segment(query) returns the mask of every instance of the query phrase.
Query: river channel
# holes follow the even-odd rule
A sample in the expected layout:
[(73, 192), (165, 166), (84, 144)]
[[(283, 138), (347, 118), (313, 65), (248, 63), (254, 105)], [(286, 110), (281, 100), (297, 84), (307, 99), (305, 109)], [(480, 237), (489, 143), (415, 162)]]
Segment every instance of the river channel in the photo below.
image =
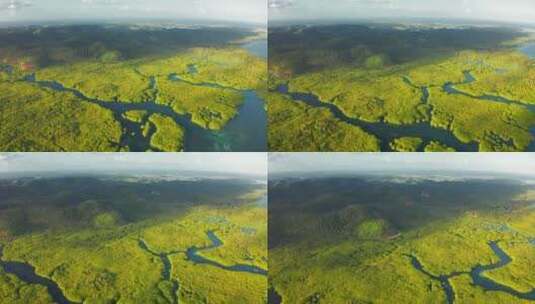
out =
[[(436, 128), (427, 123), (421, 123), (402, 125), (397, 125), (380, 122), (367, 122), (356, 118), (348, 117), (334, 104), (320, 100), (318, 96), (310, 93), (298, 92), (290, 92), (287, 85), (280, 85), (277, 89), (278, 92), (289, 96), (294, 100), (303, 102), (310, 106), (328, 109), (337, 119), (352, 125), (358, 126), (366, 132), (375, 136), (381, 140), (381, 151), (393, 151), (389, 143), (396, 138), (409, 136), (422, 138), (426, 142), (436, 140), (461, 152), (478, 152), (478, 147), (477, 143), (473, 143), (466, 144), (457, 139), (451, 132), (440, 128)], [(468, 84), (476, 81), (469, 71), (464, 71), (465, 80), (459, 83), (455, 83), (449, 82), (443, 85), (442, 89), (449, 94), (461, 95), (476, 99), (492, 102), (496, 102), (510, 105), (512, 104), (522, 106), (535, 113), (535, 104), (529, 104), (518, 101), (512, 100), (499, 96), (491, 95), (475, 96), (457, 89), (455, 85)], [(406, 84), (421, 90), (422, 95), (421, 100), (423, 104), (428, 104), (429, 96), (429, 88), (426, 86), (418, 87), (414, 85), (408, 77), (403, 77), (403, 80)], [(520, 46), (518, 50), (525, 54), (531, 58), (535, 58), (535, 43)], [(534, 139), (528, 147), (527, 151), (535, 151), (535, 140)], [(535, 139), (535, 125), (529, 131)]]
[(225, 270), (237, 272), (244, 272), (266, 276), (267, 276), (267, 270), (261, 268), (253, 265), (239, 264), (232, 265), (230, 266), (224, 265), (216, 261), (211, 260), (202, 256), (202, 251), (207, 251), (218, 248), (223, 245), (223, 242), (217, 237), (213, 231), (207, 231), (207, 236), (210, 240), (212, 244), (205, 247), (198, 247), (194, 246), (187, 249), (186, 253), (188, 260), (196, 264), (205, 264), (220, 268)]
[(34, 267), (26, 263), (20, 262), (10, 261), (6, 261), (2, 260), (3, 247), (0, 247), (0, 267), (2, 267), (5, 272), (14, 275), (22, 281), (29, 284), (37, 284), (46, 287), (51, 298), (58, 304), (76, 304), (76, 302), (71, 301), (66, 298), (61, 289), (55, 282), (48, 278), (41, 276), (37, 274)]
[[(27, 75), (23, 80), (39, 86), (61, 92), (68, 92), (85, 101), (96, 104), (113, 112), (114, 117), (121, 125), (123, 132), (117, 149), (128, 147), (131, 152), (143, 152), (154, 148), (150, 146), (150, 138), (154, 132), (149, 133), (147, 137), (143, 136), (142, 127), (146, 120), (141, 123), (132, 122), (124, 117), (125, 112), (133, 110), (145, 110), (149, 115), (160, 114), (170, 117), (185, 130), (184, 143), (184, 151), (199, 152), (215, 152), (228, 151), (251, 152), (263, 152), (267, 150), (267, 116), (264, 106), (264, 102), (254, 90), (237, 90), (243, 97), (243, 104), (239, 107), (237, 115), (228, 122), (221, 130), (215, 131), (203, 128), (193, 123), (189, 114), (178, 114), (171, 107), (152, 100), (137, 103), (124, 101), (101, 100), (87, 96), (82, 92), (73, 88), (64, 87), (61, 83), (55, 81), (41, 80), (36, 79), (35, 75)], [(266, 43), (261, 40), (256, 40), (240, 46), (263, 59), (268, 54), (263, 49)], [(191, 85), (225, 89), (235, 89), (218, 85), (214, 83), (192, 83), (181, 79), (176, 74), (172, 74), (168, 77), (173, 80), (185, 82)], [(151, 88), (158, 88), (154, 77), (150, 77)], [(189, 73), (196, 73), (196, 67), (191, 64), (188, 68)], [(10, 72), (12, 67), (3, 64), (2, 69)]]
[(408, 256), (411, 260), (413, 267), (427, 276), (433, 279), (439, 281), (445, 293), (447, 302), (449, 304), (455, 303), (455, 291), (450, 282), (449, 279), (464, 274), (469, 274), (471, 277), (474, 285), (480, 287), (486, 291), (495, 291), (504, 292), (521, 299), (530, 300), (535, 301), (535, 288), (531, 292), (523, 293), (519, 292), (508, 286), (500, 284), (488, 278), (483, 275), (484, 272), (504, 267), (513, 260), (499, 247), (498, 242), (494, 241), (488, 243), (493, 252), (500, 260), (496, 263), (485, 265), (478, 265), (472, 268), (470, 272), (456, 272), (446, 275), (434, 275), (425, 270), (423, 266), (417, 257), (413, 255)]
[[(172, 276), (173, 266), (169, 257), (176, 254), (182, 253), (186, 254), (187, 260), (195, 264), (203, 264), (213, 266), (228, 271), (248, 273), (258, 275), (267, 276), (267, 270), (261, 268), (253, 265), (237, 264), (228, 266), (202, 256), (202, 252), (216, 249), (224, 244), (216, 235), (213, 231), (207, 231), (206, 234), (211, 243), (210, 245), (203, 247), (192, 246), (185, 251), (174, 251), (158, 253), (151, 249), (147, 243), (142, 239), (138, 240), (138, 244), (141, 249), (160, 259), (163, 267), (161, 275), (163, 280), (170, 282), (172, 287), (172, 294), (174, 295), (173, 304), (179, 304), (178, 291), (180, 286), (178, 280)], [(2, 258), (2, 247), (0, 247), (0, 267), (7, 273), (14, 275), (22, 281), (29, 284), (37, 284), (46, 287), (52, 299), (59, 304), (78, 304), (75, 302), (68, 300), (59, 286), (53, 280), (37, 274), (34, 267), (26, 263), (11, 261), (4, 261)]]
[(303, 102), (310, 106), (328, 109), (336, 118), (342, 121), (359, 127), (368, 133), (377, 136), (381, 141), (381, 151), (393, 151), (389, 143), (395, 139), (401, 137), (405, 137), (409, 136), (422, 138), (425, 142), (429, 142), (433, 140), (437, 140), (450, 147), (454, 148), (458, 151), (478, 151), (478, 145), (475, 143), (466, 144), (457, 139), (452, 133), (444, 129), (432, 127), (429, 123), (418, 123), (406, 125), (397, 125), (381, 122), (368, 122), (347, 116), (334, 104), (322, 101), (315, 95), (308, 93), (301, 93), (289, 92), (287, 85), (280, 85), (277, 90), (280, 93), (288, 95), (294, 100)]

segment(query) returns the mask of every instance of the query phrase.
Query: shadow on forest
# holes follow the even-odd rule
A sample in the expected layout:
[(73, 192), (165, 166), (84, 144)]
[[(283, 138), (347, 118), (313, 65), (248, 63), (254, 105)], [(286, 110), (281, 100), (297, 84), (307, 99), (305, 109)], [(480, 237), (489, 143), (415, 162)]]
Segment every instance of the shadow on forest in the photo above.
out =
[(361, 177), (332, 177), (315, 179), (270, 181), (269, 190), (269, 244), (271, 248), (295, 241), (316, 239), (333, 240), (351, 235), (359, 224), (370, 219), (386, 223), (382, 237), (392, 238), (402, 233), (439, 220), (457, 217), (468, 211), (504, 211), (515, 206), (511, 201), (515, 196), (525, 192), (527, 186), (511, 180), (480, 180), (476, 179), (461, 181), (424, 181), (405, 183), (386, 180), (374, 180)]
[(433, 59), (451, 55), (457, 51), (471, 49), (479, 50), (492, 49), (504, 42), (525, 35), (514, 29), (493, 27), (449, 28), (435, 29), (429, 28), (399, 29), (392, 25), (383, 25), (376, 24), (370, 25), (291, 26), (269, 28), (269, 54), (270, 68), (274, 72), (288, 76), (321, 70), (327, 68), (345, 67), (349, 65), (357, 67), (375, 68), (406, 63), (417, 60)]
[(18, 180), (0, 180), (0, 233), (3, 228), (13, 235), (18, 235), (50, 229), (72, 229), (90, 227), (98, 228), (126, 224), (154, 218), (162, 218), (186, 212), (190, 208), (196, 206), (226, 206), (230, 204), (250, 203), (249, 201), (239, 197), (259, 189), (259, 185), (249, 180), (234, 178), (215, 180), (208, 179), (191, 181), (181, 180), (167, 181), (139, 182), (107, 179), (90, 176), (70, 177)]
[(40, 68), (49, 66), (88, 60), (100, 60), (104, 62), (119, 60), (138, 59), (150, 57), (160, 57), (173, 54), (194, 47), (214, 47), (223, 46), (229, 43), (252, 35), (251, 31), (244, 28), (207, 28), (193, 29), (179, 28), (133, 27), (125, 25), (69, 25), (71, 26), (25, 27), (0, 29), (0, 40), (3, 44), (0, 48), (0, 57), (21, 59), (25, 57), (28, 62)]

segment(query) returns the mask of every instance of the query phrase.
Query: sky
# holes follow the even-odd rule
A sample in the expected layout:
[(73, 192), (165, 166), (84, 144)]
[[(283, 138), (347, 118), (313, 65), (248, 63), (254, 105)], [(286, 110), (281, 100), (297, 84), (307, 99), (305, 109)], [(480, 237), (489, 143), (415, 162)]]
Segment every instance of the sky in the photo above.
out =
[(148, 18), (199, 19), (220, 20), (253, 23), (265, 23), (267, 19), (267, 0), (0, 0), (0, 21), (33, 21), (75, 19), (103, 19), (126, 18)]
[(76, 171), (100, 171), (111, 172), (115, 170), (174, 169), (185, 171), (204, 171), (258, 175), (267, 176), (267, 157), (265, 153), (0, 153), (0, 176), (4, 173), (40, 172), (69, 170), (69, 172)]
[(535, 175), (535, 153), (451, 153), (447, 154), (441, 153), (271, 153), (269, 157), (269, 173), (310, 172), (326, 171), (330, 172), (335, 171), (356, 173), (360, 172), (379, 171), (383, 172), (404, 170), (408, 172), (418, 170), (478, 171), (506, 173), (527, 174)]
[(282, 20), (317, 19), (348, 19), (408, 17), (456, 18), (480, 20), (487, 20), (511, 22), (535, 22), (535, 0), (269, 0), (269, 21)]

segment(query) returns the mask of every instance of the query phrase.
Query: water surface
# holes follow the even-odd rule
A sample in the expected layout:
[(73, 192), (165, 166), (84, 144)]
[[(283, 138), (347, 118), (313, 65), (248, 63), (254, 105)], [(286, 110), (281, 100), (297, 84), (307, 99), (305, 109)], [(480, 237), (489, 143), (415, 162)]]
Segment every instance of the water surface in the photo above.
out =
[[(29, 75), (23, 80), (46, 88), (61, 92), (70, 92), (84, 101), (96, 104), (113, 112), (115, 118), (121, 125), (124, 130), (119, 146), (127, 146), (131, 152), (143, 152), (151, 149), (149, 137), (144, 138), (141, 127), (145, 121), (140, 124), (127, 120), (123, 115), (126, 111), (137, 110), (147, 111), (149, 115), (160, 114), (170, 117), (179, 125), (185, 129), (184, 144), (184, 151), (203, 152), (238, 151), (243, 152), (262, 152), (267, 150), (267, 116), (262, 99), (252, 90), (240, 91), (244, 99), (243, 104), (239, 107), (237, 115), (219, 131), (208, 130), (193, 123), (189, 114), (178, 114), (169, 106), (150, 100), (140, 103), (117, 101), (107, 101), (89, 97), (78, 90), (71, 88), (67, 88), (55, 81), (45, 81), (37, 80), (35, 75)], [(215, 87), (223, 89), (232, 89), (210, 83), (192, 84), (193, 85)], [(168, 76), (175, 81), (185, 81), (174, 75)]]
[(519, 50), (526, 55), (531, 58), (535, 59), (535, 43), (529, 43), (520, 47)]
[(242, 45), (242, 47), (257, 56), (262, 58), (267, 59), (268, 55), (268, 44), (267, 39), (257, 39), (246, 43)]

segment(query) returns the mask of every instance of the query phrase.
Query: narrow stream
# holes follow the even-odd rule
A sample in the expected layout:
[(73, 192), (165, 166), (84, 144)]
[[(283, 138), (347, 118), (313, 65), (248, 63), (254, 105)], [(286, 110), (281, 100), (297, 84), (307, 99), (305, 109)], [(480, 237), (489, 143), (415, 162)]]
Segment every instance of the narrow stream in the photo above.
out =
[(535, 113), (535, 104), (529, 104), (518, 101), (508, 99), (500, 96), (492, 95), (486, 95), (478, 96), (472, 95), (466, 92), (459, 90), (455, 88), (456, 85), (469, 84), (477, 80), (472, 76), (470, 71), (464, 71), (465, 81), (458, 83), (453, 83), (449, 82), (443, 85), (443, 90), (449, 94), (454, 94), (466, 96), (475, 99), (483, 100), (505, 104), (510, 105), (512, 104), (522, 106)]
[[(68, 92), (85, 101), (96, 104), (113, 112), (115, 119), (120, 122), (124, 130), (119, 146), (128, 146), (131, 151), (143, 152), (151, 148), (150, 143), (150, 137), (144, 138), (141, 127), (145, 121), (140, 124), (130, 121), (123, 116), (125, 112), (133, 110), (144, 110), (150, 115), (157, 113), (171, 117), (174, 121), (185, 129), (184, 151), (208, 152), (217, 151), (237, 151), (250, 152), (265, 151), (267, 146), (266, 132), (267, 126), (267, 118), (263, 102), (253, 90), (242, 91), (244, 98), (244, 103), (239, 109), (238, 114), (220, 131), (213, 131), (203, 128), (191, 122), (191, 115), (182, 115), (177, 113), (169, 106), (157, 103), (152, 100), (137, 103), (131, 102), (106, 101), (88, 97), (78, 90), (66, 87), (55, 81), (38, 81), (34, 75), (25, 76), (24, 81), (36, 84), (39, 86), (61, 92)], [(224, 89), (229, 88), (207, 83), (205, 84), (191, 84), (194, 85), (216, 87)], [(182, 81), (177, 77), (172, 80)]]
[(196, 264), (205, 264), (217, 267), (225, 270), (239, 272), (245, 272), (267, 276), (267, 271), (253, 265), (248, 265), (238, 264), (230, 266), (226, 266), (211, 260), (200, 255), (200, 251), (204, 251), (214, 249), (223, 245), (223, 242), (217, 237), (213, 231), (207, 231), (207, 235), (212, 243), (208, 246), (200, 248), (193, 246), (184, 251), (174, 251), (158, 253), (151, 249), (147, 243), (142, 239), (138, 239), (138, 244), (141, 249), (158, 258), (161, 260), (163, 267), (161, 276), (163, 280), (173, 283), (172, 294), (174, 295), (173, 304), (179, 304), (179, 299), (178, 294), (180, 286), (177, 279), (173, 278), (172, 274), (173, 266), (169, 258), (169, 256), (181, 253), (185, 253), (188, 260)]
[(170, 282), (172, 285), (173, 304), (179, 304), (179, 299), (178, 294), (180, 286), (178, 281), (172, 277), (172, 264), (168, 256), (175, 254), (180, 253), (180, 251), (175, 251), (167, 253), (157, 253), (150, 249), (149, 247), (143, 239), (138, 240), (138, 244), (142, 249), (146, 251), (152, 255), (157, 257), (161, 260), (163, 267), (161, 277), (162, 275), (163, 280)]
[(422, 138), (425, 142), (429, 142), (433, 140), (437, 140), (446, 145), (456, 149), (458, 151), (469, 151), (478, 152), (478, 147), (477, 143), (472, 143), (466, 144), (457, 139), (451, 132), (443, 129), (430, 126), (429, 123), (418, 123), (407, 125), (395, 125), (382, 122), (367, 122), (346, 116), (336, 105), (322, 101), (315, 95), (308, 93), (299, 93), (289, 92), (288, 85), (281, 85), (276, 89), (280, 93), (288, 95), (294, 100), (301, 101), (312, 107), (326, 108), (338, 119), (349, 124), (357, 126), (363, 129), (367, 133), (377, 136), (381, 141), (381, 151), (392, 151), (389, 143), (396, 138), (410, 136)]
[(426, 271), (421, 263), (417, 257), (413, 255), (409, 255), (412, 264), (414, 268), (415, 268), (429, 277), (440, 282), (440, 284), (444, 291), (446, 296), (446, 302), (449, 304), (453, 304), (455, 301), (455, 295), (454, 290), (449, 281), (450, 278), (458, 275), (463, 273), (461, 272), (457, 273), (453, 273), (449, 275), (444, 275), (436, 276)]
[(523, 299), (535, 301), (535, 287), (531, 292), (523, 293), (519, 292), (508, 286), (500, 284), (482, 275), (486, 271), (492, 270), (503, 267), (510, 263), (512, 260), (498, 245), (497, 241), (487, 243), (499, 259), (497, 263), (486, 265), (478, 265), (472, 268), (470, 272), (456, 272), (446, 275), (442, 275), (436, 276), (426, 271), (417, 257), (413, 255), (408, 255), (414, 268), (433, 279), (439, 281), (445, 293), (448, 304), (453, 304), (455, 301), (455, 292), (449, 280), (450, 278), (464, 274), (468, 274), (472, 277), (473, 284), (482, 288), (486, 291), (494, 291), (505, 292), (513, 296)]
[(506, 292), (512, 295), (522, 299), (531, 300), (535, 301), (535, 286), (530, 292), (524, 293), (519, 292), (508, 286), (499, 284), (490, 279), (483, 276), (482, 274), (486, 271), (492, 270), (503, 267), (510, 263), (513, 260), (498, 246), (497, 242), (490, 242), (489, 245), (493, 251), (500, 259), (497, 263), (488, 265), (479, 265), (472, 269), (470, 274), (475, 285), (481, 286), (487, 291), (501, 291)]
[[(408, 125), (395, 125), (384, 123), (372, 123), (349, 117), (344, 114), (336, 105), (322, 101), (316, 96), (310, 93), (294, 92), (289, 92), (288, 85), (282, 85), (277, 88), (278, 93), (289, 95), (292, 99), (301, 101), (312, 107), (319, 107), (328, 109), (336, 118), (345, 122), (359, 127), (368, 133), (377, 136), (381, 141), (381, 151), (393, 151), (388, 144), (394, 139), (400, 137), (409, 136), (420, 137), (426, 142), (433, 140), (437, 140), (448, 146), (455, 148), (458, 152), (477, 152), (478, 148), (476, 143), (465, 144), (461, 142), (452, 134), (448, 131), (430, 126), (428, 123), (420, 123)], [(461, 82), (457, 83), (448, 82), (441, 87), (446, 93), (466, 96), (471, 98), (511, 105), (512, 104), (522, 106), (535, 113), (535, 104), (528, 104), (520, 101), (512, 100), (499, 96), (491, 95), (475, 96), (458, 89), (454, 86), (471, 83), (477, 81), (469, 71), (463, 71), (465, 79)], [(426, 86), (416, 86), (406, 75), (401, 78), (408, 85), (414, 88), (421, 90), (421, 103), (429, 105), (429, 88)], [(531, 58), (535, 58), (535, 43), (531, 43), (520, 47), (519, 50)], [(532, 140), (526, 151), (535, 151), (535, 140)], [(535, 139), (535, 125), (529, 130)]]
[(196, 264), (205, 264), (220, 268), (225, 270), (237, 272), (244, 272), (266, 276), (267, 276), (267, 270), (258, 267), (253, 265), (237, 264), (231, 266), (227, 266), (206, 258), (201, 255), (201, 251), (207, 251), (222, 246), (223, 242), (217, 237), (213, 231), (207, 231), (206, 233), (212, 244), (208, 246), (199, 248), (195, 246), (189, 248), (186, 252), (187, 258), (191, 261)]
[[(264, 102), (254, 90), (241, 90), (212, 83), (193, 83), (182, 79), (175, 74), (170, 74), (169, 78), (176, 81), (182, 81), (190, 85), (233, 90), (242, 94), (244, 100), (238, 111), (237, 115), (226, 124), (222, 130), (214, 131), (203, 128), (193, 123), (189, 114), (178, 114), (170, 106), (156, 102), (158, 91), (155, 77), (149, 77), (150, 87), (156, 92), (156, 96), (144, 102), (135, 103), (131, 102), (101, 100), (87, 96), (80, 91), (72, 88), (67, 88), (57, 81), (47, 81), (37, 80), (35, 75), (28, 75), (23, 80), (39, 86), (61, 92), (68, 92), (83, 100), (100, 106), (113, 112), (114, 117), (120, 124), (123, 130), (117, 149), (127, 146), (131, 152), (144, 152), (150, 149), (155, 150), (150, 144), (150, 139), (156, 130), (151, 130), (147, 137), (143, 136), (142, 126), (146, 123), (148, 117), (140, 123), (133, 122), (122, 116), (125, 112), (133, 110), (147, 110), (148, 116), (158, 113), (169, 117), (185, 129), (184, 144), (184, 151), (207, 152), (229, 151), (252, 152), (262, 152), (267, 150), (267, 114), (264, 108)], [(240, 46), (255, 55), (263, 58), (267, 57), (267, 40), (255, 40)], [(0, 71), (12, 72), (14, 67), (7, 65), (0, 65)], [(197, 73), (197, 67), (191, 63), (188, 67), (188, 73), (193, 74)]]
[(0, 245), (0, 267), (2, 267), (5, 272), (14, 275), (22, 281), (28, 284), (37, 284), (46, 287), (53, 301), (59, 304), (76, 304), (76, 302), (71, 301), (66, 298), (61, 289), (55, 282), (48, 278), (39, 275), (35, 272), (35, 268), (27, 263), (8, 261), (3, 261), (2, 258), (3, 249)]

